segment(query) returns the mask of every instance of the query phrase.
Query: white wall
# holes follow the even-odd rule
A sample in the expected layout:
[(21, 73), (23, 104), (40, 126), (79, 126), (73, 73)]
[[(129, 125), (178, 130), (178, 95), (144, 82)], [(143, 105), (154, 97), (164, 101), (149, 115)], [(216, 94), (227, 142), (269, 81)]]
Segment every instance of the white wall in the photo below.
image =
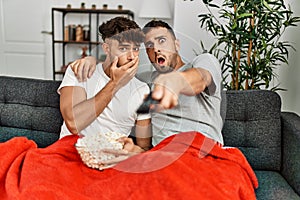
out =
[[(300, 78), (299, 80), (300, 74), (300, 36), (299, 38), (300, 32), (300, 26), (290, 29), (285, 36), (286, 39), (292, 41), (294, 46), (297, 51), (290, 51), (289, 64), (288, 66), (284, 66), (278, 71), (279, 77), (279, 81), (281, 84), (282, 88), (286, 88), (288, 90), (283, 92), (279, 92), (282, 98), (283, 102), (283, 107), (282, 105), (283, 110), (290, 111), (296, 111), (300, 116)], [(299, 0), (287, 0), (291, 5), (292, 9), (297, 16), (300, 16), (300, 7)]]
[[(201, 30), (197, 16), (203, 11), (207, 11), (205, 7), (201, 0), (186, 1), (180, 0), (175, 0), (174, 11), (174, 28), (180, 38), (181, 42), (181, 53), (185, 58), (190, 59), (194, 56), (193, 49), (200, 51), (202, 50), (199, 46), (201, 40), (203, 41), (206, 48), (210, 48), (214, 40), (205, 30)], [(298, 50), (297, 52), (291, 51), (289, 59), (289, 66), (283, 65), (280, 68), (277, 73), (278, 75), (278, 80), (275, 81), (274, 84), (280, 83), (281, 88), (288, 89), (285, 92), (281, 91), (277, 92), (280, 94), (282, 101), (282, 110), (287, 111), (291, 111), (295, 112), (300, 115), (300, 78), (299, 80), (300, 72), (300, 26), (291, 29), (285, 34), (285, 38), (293, 43), (294, 47)], [(299, 0), (287, 0), (293, 10), (297, 16), (300, 16), (300, 7)]]

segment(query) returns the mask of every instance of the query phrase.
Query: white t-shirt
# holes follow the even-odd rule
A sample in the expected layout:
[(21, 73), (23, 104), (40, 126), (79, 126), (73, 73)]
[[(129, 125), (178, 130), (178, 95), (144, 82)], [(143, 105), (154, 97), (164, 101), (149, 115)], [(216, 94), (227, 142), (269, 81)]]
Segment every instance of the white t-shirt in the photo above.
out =
[[(140, 81), (134, 77), (134, 78), (127, 83), (127, 84), (117, 91), (111, 101), (99, 116), (90, 125), (80, 132), (82, 134), (86, 136), (90, 134), (96, 133), (116, 132), (121, 133), (128, 136), (131, 132), (131, 130), (134, 125), (136, 120), (141, 120), (151, 118), (150, 114), (137, 115), (136, 111), (142, 102), (144, 98), (149, 92), (149, 88), (147, 84)], [(65, 75), (61, 84), (57, 91), (60, 95), (60, 88), (67, 86), (77, 86), (81, 87), (85, 90), (87, 95), (87, 99), (94, 97), (109, 81), (111, 79), (104, 73), (103, 69), (102, 64), (98, 64), (94, 73), (86, 82), (78, 82), (78, 81), (70, 67), (67, 68)], [(64, 121), (61, 129), (60, 138), (71, 134)]]

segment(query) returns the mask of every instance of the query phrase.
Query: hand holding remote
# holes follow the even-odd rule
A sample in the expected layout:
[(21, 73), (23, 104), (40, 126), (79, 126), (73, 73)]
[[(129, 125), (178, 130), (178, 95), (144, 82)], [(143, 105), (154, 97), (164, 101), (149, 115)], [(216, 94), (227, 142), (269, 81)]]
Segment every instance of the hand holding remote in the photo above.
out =
[(158, 104), (159, 104), (159, 101), (153, 99), (152, 96), (152, 92), (150, 92), (148, 96), (145, 98), (143, 102), (140, 106), (137, 111), (138, 114), (144, 114), (149, 113), (154, 111), (156, 109), (151, 109), (151, 105)]

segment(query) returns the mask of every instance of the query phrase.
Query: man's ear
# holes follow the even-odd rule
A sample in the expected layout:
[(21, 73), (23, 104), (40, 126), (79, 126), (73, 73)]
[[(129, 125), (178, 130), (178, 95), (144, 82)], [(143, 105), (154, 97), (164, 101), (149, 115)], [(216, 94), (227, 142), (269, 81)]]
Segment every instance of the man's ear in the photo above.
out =
[(104, 42), (102, 45), (102, 48), (104, 52), (107, 56), (108, 53), (109, 55), (110, 49), (108, 44)]
[(177, 38), (175, 41), (175, 48), (178, 53), (180, 49), (180, 42)]

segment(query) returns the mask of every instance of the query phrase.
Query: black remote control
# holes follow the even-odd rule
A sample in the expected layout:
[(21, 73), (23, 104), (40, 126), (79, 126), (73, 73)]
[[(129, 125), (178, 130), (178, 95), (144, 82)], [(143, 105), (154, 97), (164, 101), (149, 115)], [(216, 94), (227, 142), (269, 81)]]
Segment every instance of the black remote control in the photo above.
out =
[(143, 102), (137, 110), (136, 112), (139, 114), (145, 114), (151, 112), (150, 107), (150, 105), (155, 104), (159, 104), (159, 101), (153, 99), (152, 96), (152, 92), (150, 92), (148, 96), (145, 98)]

